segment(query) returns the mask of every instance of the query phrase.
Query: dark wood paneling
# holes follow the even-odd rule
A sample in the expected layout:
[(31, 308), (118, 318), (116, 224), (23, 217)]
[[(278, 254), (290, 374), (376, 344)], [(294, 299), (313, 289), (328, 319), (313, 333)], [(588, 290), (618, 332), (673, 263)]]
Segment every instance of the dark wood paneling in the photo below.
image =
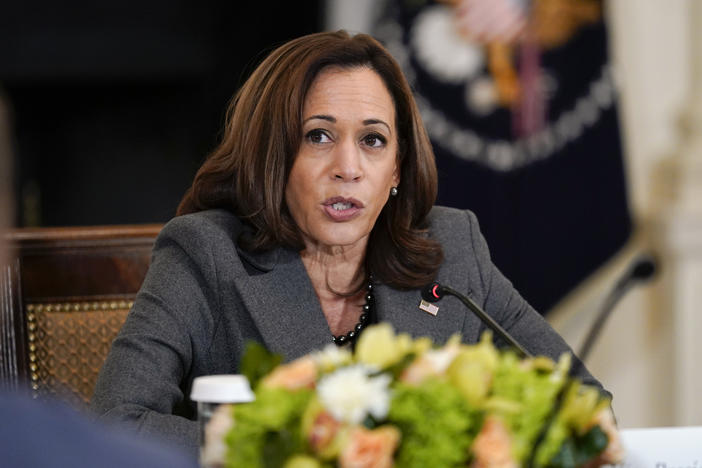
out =
[(140, 226), (24, 229), (8, 232), (7, 242), (21, 261), (23, 299), (30, 302), (65, 300), (79, 300), (101, 296), (134, 295), (138, 290), (148, 268), (153, 242), (162, 225)]

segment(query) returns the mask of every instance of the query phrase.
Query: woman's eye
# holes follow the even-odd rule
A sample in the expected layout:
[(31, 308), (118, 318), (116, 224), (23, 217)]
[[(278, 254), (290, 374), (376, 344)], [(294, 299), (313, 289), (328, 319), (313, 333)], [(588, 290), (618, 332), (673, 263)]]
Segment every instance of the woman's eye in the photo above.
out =
[(326, 143), (332, 141), (329, 137), (324, 131), (319, 129), (309, 131), (306, 135), (306, 138), (311, 142), (317, 144)]
[(365, 145), (376, 148), (384, 146), (387, 140), (382, 136), (378, 134), (370, 134), (363, 137), (363, 141)]

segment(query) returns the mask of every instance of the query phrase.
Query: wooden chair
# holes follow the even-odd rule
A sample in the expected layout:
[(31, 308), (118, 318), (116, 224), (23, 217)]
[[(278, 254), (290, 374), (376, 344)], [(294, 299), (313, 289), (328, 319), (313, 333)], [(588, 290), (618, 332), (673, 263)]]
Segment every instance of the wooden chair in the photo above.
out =
[(35, 397), (55, 395), (74, 404), (83, 405), (91, 398), (98, 372), (144, 278), (149, 265), (153, 243), (162, 225), (143, 225), (139, 226), (120, 226), (18, 229), (7, 232), (4, 236), (10, 259), (0, 273), (0, 385), (14, 389), (28, 386)]

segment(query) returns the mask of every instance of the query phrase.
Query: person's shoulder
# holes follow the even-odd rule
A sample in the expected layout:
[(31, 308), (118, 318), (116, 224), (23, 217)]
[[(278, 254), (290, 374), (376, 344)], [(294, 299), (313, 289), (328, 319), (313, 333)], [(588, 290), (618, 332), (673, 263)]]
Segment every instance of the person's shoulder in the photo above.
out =
[(473, 212), (469, 210), (443, 206), (433, 206), (427, 218), (430, 230), (433, 234), (444, 232), (453, 232), (460, 231), (465, 232), (469, 229), (471, 224), (475, 222), (476, 218)]
[(165, 225), (160, 234), (161, 237), (182, 238), (188, 238), (192, 241), (196, 239), (213, 240), (224, 238), (229, 240), (236, 239), (243, 228), (243, 224), (239, 218), (229, 211), (222, 209), (211, 209), (179, 216), (172, 219)]
[(235, 229), (241, 229), (242, 223), (238, 217), (228, 210), (222, 209), (209, 209), (174, 217), (167, 223), (166, 227), (171, 227), (180, 228), (205, 226), (212, 227), (219, 227), (230, 230)]
[(428, 216), (430, 220), (449, 220), (453, 218), (461, 217), (465, 216), (465, 212), (470, 210), (466, 210), (444, 206), (436, 205), (432, 207)]

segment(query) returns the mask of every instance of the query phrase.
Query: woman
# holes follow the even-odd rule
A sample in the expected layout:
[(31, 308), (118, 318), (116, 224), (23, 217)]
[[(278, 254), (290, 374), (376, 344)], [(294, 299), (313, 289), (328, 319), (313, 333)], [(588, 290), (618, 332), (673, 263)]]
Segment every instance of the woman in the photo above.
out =
[[(473, 213), (434, 206), (437, 178), (432, 150), (408, 85), (394, 59), (371, 37), (340, 32), (309, 35), (286, 43), (264, 60), (237, 94), (231, 106), (223, 142), (203, 165), (178, 209), (179, 216), (165, 226), (154, 247), (153, 262), (141, 290), (100, 374), (92, 407), (112, 419), (131, 422), (145, 432), (160, 434), (197, 450), (197, 436), (193, 406), (187, 397), (194, 376), (237, 372), (243, 348), (248, 340), (255, 340), (290, 360), (333, 342), (342, 345), (354, 340), (370, 321), (389, 321), (396, 330), (442, 342), (458, 331), (466, 342), (475, 342), (485, 326), (453, 297), (444, 299), (436, 316), (419, 309), (421, 287), (436, 280), (468, 294), (532, 353), (556, 357), (570, 348), (516, 292), (490, 261), (488, 250)], [(579, 372), (587, 383), (597, 383), (583, 368)]]

